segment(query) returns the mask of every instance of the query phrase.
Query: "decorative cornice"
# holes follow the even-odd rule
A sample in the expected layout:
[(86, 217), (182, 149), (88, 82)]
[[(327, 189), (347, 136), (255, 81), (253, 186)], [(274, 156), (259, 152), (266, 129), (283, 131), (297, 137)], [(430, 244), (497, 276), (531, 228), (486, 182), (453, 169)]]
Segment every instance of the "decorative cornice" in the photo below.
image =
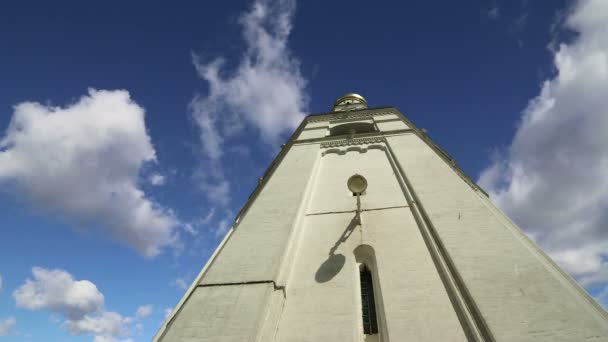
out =
[(329, 119), (330, 123), (333, 122), (337, 122), (351, 120), (366, 120), (373, 119), (373, 115), (369, 113), (359, 113), (361, 114), (357, 114), (345, 115), (340, 117), (336, 117)]
[(319, 118), (315, 118), (307, 119), (309, 123), (329, 121), (343, 120), (356, 119), (368, 119), (377, 116), (395, 114), (397, 114), (393, 112), (388, 111), (384, 112), (379, 112), (373, 113), (375, 112), (356, 113), (330, 114), (326, 116)]
[(368, 137), (366, 138), (344, 139), (325, 142), (321, 143), (321, 148), (330, 148), (346, 146), (366, 144), (379, 143), (386, 141), (384, 137)]

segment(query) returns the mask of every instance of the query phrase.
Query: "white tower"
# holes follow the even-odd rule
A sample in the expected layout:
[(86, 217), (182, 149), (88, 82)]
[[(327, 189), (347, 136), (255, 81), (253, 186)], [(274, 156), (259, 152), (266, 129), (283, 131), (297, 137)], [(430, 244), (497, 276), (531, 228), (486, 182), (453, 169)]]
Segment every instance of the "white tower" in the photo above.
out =
[(584, 291), (492, 204), (485, 193), (458, 168), (450, 156), (393, 107), (369, 109), (364, 98), (355, 94), (347, 94), (337, 100), (330, 113), (307, 116), (267, 170), (262, 180), (240, 212), (232, 228), (154, 339), (163, 342), (218, 341), (383, 341), (608, 341), (608, 314)]

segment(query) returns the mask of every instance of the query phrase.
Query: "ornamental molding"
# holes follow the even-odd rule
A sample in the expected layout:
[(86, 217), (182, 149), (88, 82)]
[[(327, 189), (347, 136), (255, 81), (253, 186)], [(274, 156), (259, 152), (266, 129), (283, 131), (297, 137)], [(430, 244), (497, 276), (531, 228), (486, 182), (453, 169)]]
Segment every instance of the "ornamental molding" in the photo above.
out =
[(366, 114), (355, 114), (347, 116), (341, 117), (335, 117), (330, 119), (329, 122), (332, 123), (348, 121), (363, 120), (371, 120), (373, 119), (373, 115), (368, 113)]
[(323, 157), (329, 154), (344, 155), (349, 152), (353, 152), (366, 153), (370, 150), (375, 150), (386, 151), (386, 146), (377, 144), (372, 145), (364, 146), (352, 146), (341, 148), (333, 148), (325, 149), (322, 153), (322, 157)]
[(385, 137), (365, 137), (367, 138), (346, 139), (330, 141), (325, 142), (321, 143), (321, 148), (334, 148), (338, 147), (358, 145), (367, 144), (381, 143), (386, 142)]
[(312, 118), (308, 120), (309, 123), (329, 121), (345, 120), (360, 119), (369, 119), (375, 116), (379, 116), (393, 114), (397, 114), (393, 112), (387, 111), (386, 112), (366, 113), (349, 113), (333, 115), (329, 115), (321, 118)]

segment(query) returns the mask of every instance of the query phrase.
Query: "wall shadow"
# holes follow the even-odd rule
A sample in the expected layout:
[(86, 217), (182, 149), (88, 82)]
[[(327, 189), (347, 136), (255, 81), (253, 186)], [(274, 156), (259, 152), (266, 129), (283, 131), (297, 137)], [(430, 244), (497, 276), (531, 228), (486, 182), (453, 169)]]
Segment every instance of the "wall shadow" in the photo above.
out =
[(339, 253), (335, 253), (340, 244), (346, 241), (352, 233), (358, 222), (356, 214), (350, 222), (340, 237), (332, 247), (329, 252), (328, 258), (319, 267), (315, 274), (315, 280), (319, 283), (324, 283), (329, 281), (335, 277), (342, 269), (345, 263), (345, 256)]

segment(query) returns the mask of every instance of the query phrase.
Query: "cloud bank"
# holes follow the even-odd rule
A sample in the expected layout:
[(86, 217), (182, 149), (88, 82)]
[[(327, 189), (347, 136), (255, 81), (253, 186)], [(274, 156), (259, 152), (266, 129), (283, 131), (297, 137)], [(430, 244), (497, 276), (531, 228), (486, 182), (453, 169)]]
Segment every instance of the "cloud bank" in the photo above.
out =
[[(27, 279), (24, 284), (14, 291), (13, 296), (18, 307), (36, 311), (45, 310), (62, 316), (65, 320), (62, 325), (73, 335), (92, 334), (96, 342), (109, 341), (117, 341), (130, 334), (131, 326), (135, 320), (131, 317), (125, 317), (118, 313), (104, 310), (104, 297), (93, 282), (86, 280), (75, 280), (73, 276), (66, 271), (57, 269), (52, 270), (34, 266), (32, 270), (33, 279)], [(140, 313), (138, 309), (138, 317)]]
[(478, 183), (489, 192), (494, 202), (512, 218), (563, 267), (587, 288), (607, 286), (608, 282), (608, 56), (608, 2), (600, 0), (578, 1), (564, 22), (565, 28), (578, 33), (571, 42), (559, 44), (553, 51), (556, 75), (543, 83), (539, 95), (530, 101), (523, 113), (516, 133), (508, 150), (483, 171)]
[(9, 127), (0, 141), (0, 184), (10, 188), (29, 199), (36, 208), (59, 214), (80, 228), (93, 226), (108, 232), (116, 239), (134, 248), (146, 257), (158, 255), (162, 247), (170, 245), (176, 241), (175, 228), (178, 222), (172, 213), (148, 198), (137, 184), (143, 164), (156, 161), (155, 151), (146, 130), (144, 119), (144, 109), (131, 99), (128, 92), (123, 90), (108, 91), (92, 89), (76, 102), (65, 107), (56, 107), (33, 102), (26, 102), (16, 105)]
[(194, 63), (200, 77), (207, 82), (209, 89), (207, 95), (198, 95), (192, 101), (190, 107), (191, 113), (200, 131), (205, 169), (201, 172), (203, 187), (209, 200), (214, 203), (227, 204), (229, 200), (230, 184), (223, 171), (222, 160), (226, 145), (232, 137), (246, 129), (257, 134), (265, 144), (279, 145), (281, 136), (293, 130), (303, 118), (308, 105), (308, 97), (305, 92), (306, 82), (300, 71), (299, 61), (294, 57), (288, 47), (288, 38), (292, 28), (295, 9), (295, 1), (290, 0), (270, 1), (260, 0), (254, 2), (250, 10), (243, 14), (239, 19), (245, 44), (245, 50), (235, 70), (224, 70), (224, 58), (218, 58), (210, 62), (205, 62), (194, 55)]

